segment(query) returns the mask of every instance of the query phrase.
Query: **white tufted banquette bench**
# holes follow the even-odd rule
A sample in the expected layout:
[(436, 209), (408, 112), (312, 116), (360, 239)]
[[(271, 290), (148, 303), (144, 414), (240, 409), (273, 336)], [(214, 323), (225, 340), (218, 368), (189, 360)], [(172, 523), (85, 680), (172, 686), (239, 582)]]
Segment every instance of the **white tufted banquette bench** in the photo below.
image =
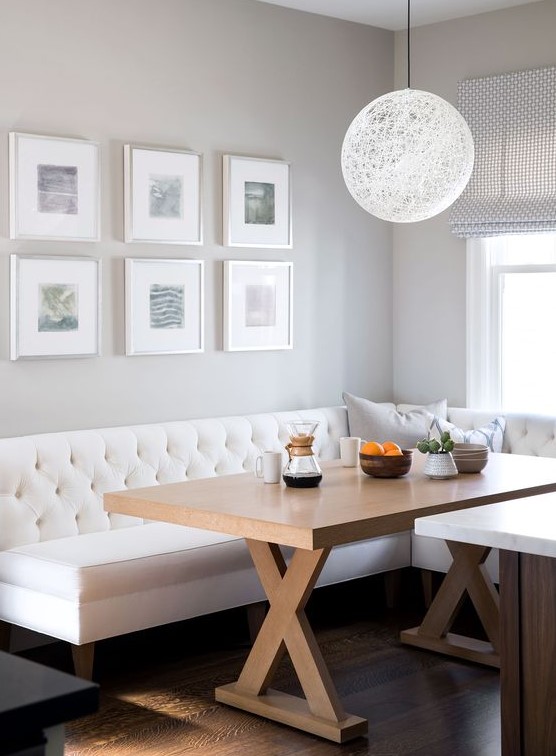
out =
[[(319, 420), (314, 450), (324, 460), (339, 457), (339, 437), (349, 434), (345, 407), (47, 434), (0, 439), (0, 616), (4, 647), (8, 644), (11, 624), (71, 642), (76, 670), (84, 678), (92, 675), (94, 642), (100, 639), (260, 601), (265, 598), (244, 541), (227, 535), (105, 513), (102, 497), (105, 492), (253, 470), (256, 457), (264, 450), (283, 450), (288, 439), (284, 422), (293, 419)], [(410, 534), (404, 533), (365, 543), (351, 544), (334, 550), (320, 578), (319, 586), (407, 566), (410, 561)]]
[[(261, 450), (282, 450), (288, 438), (284, 423), (292, 419), (319, 420), (314, 451), (324, 460), (339, 457), (339, 437), (349, 434), (346, 407), (332, 408), (45, 434), (0, 440), (0, 642), (7, 648), (11, 624), (72, 643), (76, 671), (85, 678), (92, 675), (94, 642), (105, 638), (264, 600), (264, 596), (243, 540), (220, 534), (161, 523), (150, 523), (104, 512), (102, 497), (105, 492), (251, 470)], [(451, 558), (444, 543), (407, 532), (334, 548), (317, 585), (324, 585), (413, 565), (427, 570), (446, 571)], [(556, 456), (556, 417), (507, 415), (504, 452)], [(494, 418), (494, 413), (449, 408), (448, 419), (463, 429), (475, 428)]]

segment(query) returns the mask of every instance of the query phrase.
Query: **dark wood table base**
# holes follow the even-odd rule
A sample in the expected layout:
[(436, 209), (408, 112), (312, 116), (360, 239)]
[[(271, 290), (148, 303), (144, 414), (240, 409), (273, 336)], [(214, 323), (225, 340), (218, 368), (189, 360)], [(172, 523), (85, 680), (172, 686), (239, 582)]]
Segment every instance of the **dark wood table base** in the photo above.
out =
[(554, 756), (556, 749), (556, 558), (500, 550), (501, 638), (501, 696), (502, 756)]

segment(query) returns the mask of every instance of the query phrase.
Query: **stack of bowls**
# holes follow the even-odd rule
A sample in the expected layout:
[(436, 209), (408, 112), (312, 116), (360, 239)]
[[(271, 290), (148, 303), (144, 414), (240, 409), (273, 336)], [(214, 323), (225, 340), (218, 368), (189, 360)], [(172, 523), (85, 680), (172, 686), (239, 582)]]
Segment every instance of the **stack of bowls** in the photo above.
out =
[(464, 443), (455, 443), (452, 455), (457, 469), (459, 473), (477, 473), (482, 471), (488, 462), (488, 455), (489, 451), (488, 446), (482, 444)]

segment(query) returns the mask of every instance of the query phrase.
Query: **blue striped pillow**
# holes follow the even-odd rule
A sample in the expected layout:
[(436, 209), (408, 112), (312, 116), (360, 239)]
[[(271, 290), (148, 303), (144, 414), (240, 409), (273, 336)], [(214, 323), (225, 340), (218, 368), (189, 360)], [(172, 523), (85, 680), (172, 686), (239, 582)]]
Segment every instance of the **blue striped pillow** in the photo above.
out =
[(504, 432), (506, 424), (506, 419), (503, 415), (495, 418), (490, 422), (482, 427), (470, 430), (464, 430), (445, 420), (435, 415), (429, 427), (429, 438), (435, 438), (440, 440), (440, 435), (448, 430), (453, 441), (459, 443), (472, 443), (485, 444), (492, 452), (501, 452), (503, 446)]

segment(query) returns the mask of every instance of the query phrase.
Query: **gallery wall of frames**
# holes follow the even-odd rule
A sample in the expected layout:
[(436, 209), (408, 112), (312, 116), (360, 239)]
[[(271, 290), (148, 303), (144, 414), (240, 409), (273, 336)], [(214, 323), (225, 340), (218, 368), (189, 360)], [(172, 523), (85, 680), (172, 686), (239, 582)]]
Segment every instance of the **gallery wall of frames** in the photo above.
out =
[[(100, 238), (100, 145), (92, 141), (14, 132), (9, 134), (10, 214), (10, 239), (60, 241), (60, 255), (10, 255), (10, 359), (100, 356), (102, 301), (101, 259), (63, 254), (63, 242), (98, 242)], [(125, 257), (125, 354), (131, 356), (204, 352), (204, 261), (198, 253), (194, 259), (173, 253), (164, 258)], [(149, 243), (203, 247), (202, 197), (203, 191), (202, 154), (187, 150), (129, 145), (123, 146), (125, 243), (134, 244)], [(293, 265), (291, 261), (223, 260), (223, 347), (225, 351), (292, 349), (293, 345)], [(291, 164), (280, 160), (226, 155), (222, 159), (222, 241), (224, 247), (292, 249)]]

